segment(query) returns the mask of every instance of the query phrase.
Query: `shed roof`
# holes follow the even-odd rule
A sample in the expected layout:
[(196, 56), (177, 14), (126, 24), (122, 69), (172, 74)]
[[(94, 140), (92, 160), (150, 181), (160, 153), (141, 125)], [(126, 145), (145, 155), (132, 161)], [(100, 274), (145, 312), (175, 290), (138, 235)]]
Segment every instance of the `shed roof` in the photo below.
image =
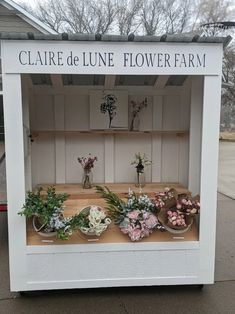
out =
[(232, 36), (222, 37), (200, 37), (200, 35), (191, 35), (177, 34), (173, 35), (151, 36), (137, 36), (133, 34), (125, 35), (111, 35), (103, 34), (105, 35), (97, 34), (70, 34), (66, 33), (58, 34), (47, 34), (25, 33), (0, 33), (0, 39), (15, 40), (47, 40), (49, 41), (53, 40), (58, 41), (93, 41), (116, 42), (163, 42), (188, 43), (211, 43), (209, 44), (217, 43), (221, 43), (225, 46), (229, 44), (232, 39)]
[(28, 12), (18, 4), (11, 0), (0, 0), (0, 4), (12, 11), (13, 13), (21, 18), (44, 34), (57, 34), (57, 32), (53, 30), (48, 26), (37, 18)]

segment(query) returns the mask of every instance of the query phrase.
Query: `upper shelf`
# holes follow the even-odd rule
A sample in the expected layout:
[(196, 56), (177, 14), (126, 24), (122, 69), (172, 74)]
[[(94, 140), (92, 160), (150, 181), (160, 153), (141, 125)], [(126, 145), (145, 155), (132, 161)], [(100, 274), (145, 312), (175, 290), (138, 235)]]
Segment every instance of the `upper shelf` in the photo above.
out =
[(119, 130), (79, 130), (75, 131), (59, 130), (33, 130), (31, 134), (32, 137), (36, 137), (40, 135), (41, 134), (49, 134), (60, 135), (64, 135), (69, 134), (67, 135), (74, 134), (94, 134), (113, 135), (117, 134), (121, 135), (125, 135), (146, 134), (175, 134), (179, 136), (182, 135), (188, 134), (190, 132), (187, 130), (157, 130), (139, 131)]

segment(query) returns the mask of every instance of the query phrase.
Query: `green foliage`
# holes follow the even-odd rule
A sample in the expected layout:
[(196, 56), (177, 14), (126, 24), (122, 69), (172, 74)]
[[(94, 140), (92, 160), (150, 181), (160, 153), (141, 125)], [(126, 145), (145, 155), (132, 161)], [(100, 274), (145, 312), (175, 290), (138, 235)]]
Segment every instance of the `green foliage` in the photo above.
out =
[(42, 189), (43, 191), (42, 187), (38, 188), (36, 192), (28, 191), (25, 203), (22, 208), (22, 211), (19, 212), (20, 215), (23, 215), (27, 217), (27, 218), (31, 218), (33, 216), (39, 216), (42, 221), (43, 224), (48, 224), (55, 210), (61, 209), (62, 212), (62, 206), (65, 200), (67, 200), (69, 195), (65, 193), (63, 194), (56, 194), (55, 189), (52, 185), (51, 187), (48, 187), (46, 196), (44, 197), (41, 195)]
[(102, 198), (104, 198), (105, 199), (107, 204), (108, 204), (107, 209), (109, 213), (109, 216), (115, 220), (115, 224), (116, 223), (125, 216), (126, 208), (126, 203), (121, 199), (114, 193), (109, 190), (108, 187), (96, 186), (96, 192), (100, 194)]

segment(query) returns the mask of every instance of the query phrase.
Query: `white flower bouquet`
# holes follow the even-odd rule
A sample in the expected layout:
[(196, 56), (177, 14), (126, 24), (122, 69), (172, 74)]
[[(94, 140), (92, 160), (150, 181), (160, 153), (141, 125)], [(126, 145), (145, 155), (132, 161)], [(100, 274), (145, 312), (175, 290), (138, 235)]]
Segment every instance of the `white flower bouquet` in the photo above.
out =
[(111, 220), (107, 215), (104, 210), (100, 207), (95, 205), (91, 205), (86, 207), (82, 209), (78, 215), (80, 217), (79, 230), (83, 233), (87, 235), (94, 236), (99, 236), (107, 229), (111, 222)]

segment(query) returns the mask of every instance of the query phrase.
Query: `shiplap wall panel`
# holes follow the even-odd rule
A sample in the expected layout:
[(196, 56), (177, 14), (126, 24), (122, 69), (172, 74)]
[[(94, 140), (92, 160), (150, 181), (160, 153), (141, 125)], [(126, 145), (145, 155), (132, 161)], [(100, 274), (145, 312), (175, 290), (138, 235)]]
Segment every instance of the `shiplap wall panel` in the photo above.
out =
[[(151, 160), (151, 136), (147, 134), (140, 134), (138, 135), (132, 135), (128, 136), (122, 135), (116, 135), (115, 138), (115, 182), (135, 182), (135, 178), (136, 170), (134, 165), (131, 165), (131, 163), (134, 159), (135, 154), (139, 152), (142, 154), (145, 153)], [(147, 167), (145, 172), (146, 176), (146, 181), (151, 183), (151, 166)]]
[(36, 138), (32, 145), (32, 162), (33, 184), (34, 186), (41, 183), (55, 183), (55, 140), (54, 135), (46, 134), (40, 134), (40, 136)]
[(66, 179), (66, 183), (81, 183), (82, 180), (83, 170), (81, 166), (76, 159), (79, 157), (86, 157), (90, 152), (92, 156), (97, 156), (98, 160), (95, 164), (93, 171), (93, 178), (95, 183), (100, 182), (104, 182), (104, 135), (82, 134), (76, 134), (74, 135), (66, 135), (66, 148), (65, 158), (66, 162), (65, 167)]
[(35, 130), (54, 130), (55, 125), (54, 120), (55, 122), (54, 101), (54, 96), (52, 95), (42, 95), (34, 98), (33, 114), (32, 121), (32, 129)]
[(180, 112), (181, 114), (180, 105), (180, 96), (176, 95), (166, 95), (168, 96), (164, 96), (163, 105), (163, 109), (162, 124), (163, 130), (179, 130), (180, 128)]
[(189, 162), (189, 137), (188, 135), (184, 135), (184, 136), (179, 137), (179, 166), (178, 164), (179, 170), (179, 182), (184, 185), (187, 186), (188, 186)]
[(65, 130), (69, 131), (84, 130), (88, 130), (89, 128), (89, 96), (87, 95), (66, 95), (65, 100)]
[[(135, 167), (130, 165), (135, 153), (146, 153), (153, 162), (152, 166), (146, 169), (146, 182), (158, 182), (163, 181), (184, 183), (187, 187), (188, 179), (188, 169), (189, 141), (187, 136), (179, 137), (175, 135), (148, 134), (130, 135), (112, 135), (108, 136), (87, 134), (66, 135), (40, 136), (33, 145), (33, 182), (38, 183), (48, 182), (53, 183), (79, 183), (82, 179), (82, 170), (77, 161), (77, 156), (87, 156), (89, 152), (93, 155), (97, 155), (99, 160), (96, 164), (94, 170), (94, 182), (130, 182), (135, 180)], [(89, 95), (80, 94), (43, 95), (39, 97), (34, 97), (30, 106), (32, 130), (61, 130), (70, 131), (89, 130), (89, 118), (90, 114)], [(140, 130), (178, 130), (182, 129), (187, 130), (189, 126), (190, 104), (190, 90), (186, 90), (182, 95), (157, 95), (153, 96), (139, 95), (129, 95), (129, 108), (131, 99), (140, 103), (146, 96), (148, 100), (148, 106), (140, 112)], [(49, 146), (48, 137), (52, 142)], [(45, 171), (41, 169), (45, 165)], [(49, 166), (50, 172), (46, 171)]]
[(161, 161), (162, 177), (162, 181), (165, 182), (178, 182), (179, 180), (179, 169), (178, 165), (179, 157), (179, 139), (180, 138), (175, 135), (171, 135), (167, 134), (169, 135), (162, 135), (162, 152), (161, 150), (162, 156)]

